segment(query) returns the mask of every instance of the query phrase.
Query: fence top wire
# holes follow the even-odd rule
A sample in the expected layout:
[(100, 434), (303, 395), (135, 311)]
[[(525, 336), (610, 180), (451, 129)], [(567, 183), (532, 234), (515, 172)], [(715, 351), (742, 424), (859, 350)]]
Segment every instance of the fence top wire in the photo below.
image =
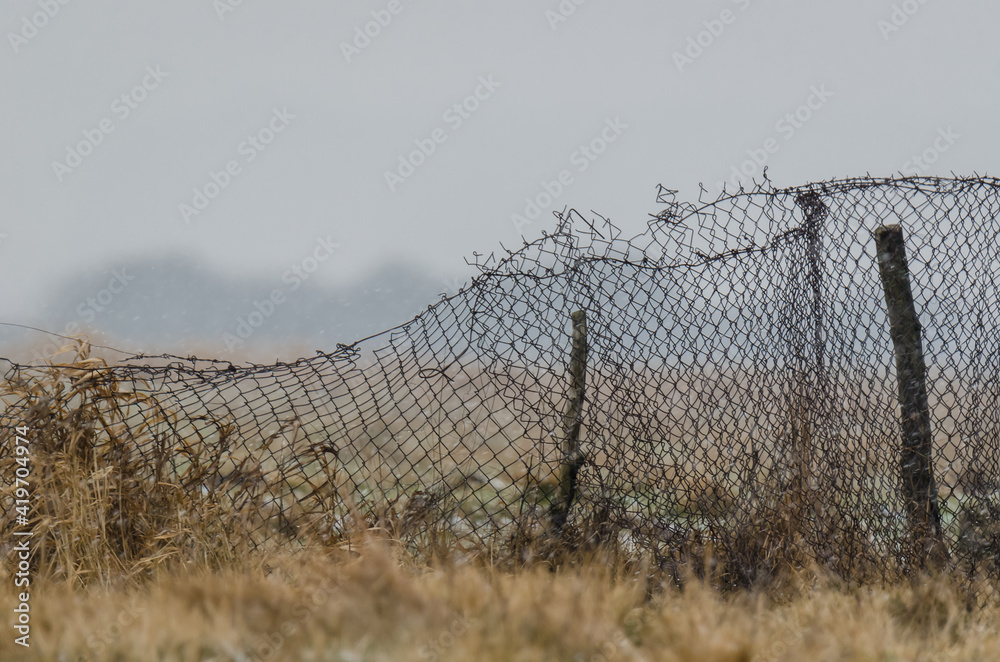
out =
[[(976, 174), (950, 178), (922, 176), (841, 178), (784, 188), (775, 187), (765, 171), (763, 179), (748, 189), (741, 185), (735, 193), (723, 189), (714, 200), (706, 188), (701, 188), (697, 203), (676, 200), (677, 191), (658, 184), (655, 200), (665, 208), (650, 215), (647, 230), (623, 240), (621, 230), (601, 215), (598, 222), (590, 220), (574, 209), (554, 213), (557, 223), (552, 233), (542, 229), (541, 236), (513, 251), (500, 245), (505, 255), (474, 253), (473, 265), (480, 273), (451, 296), (443, 294), (413, 319), (349, 343), (337, 343), (333, 351), (316, 350), (317, 356), (327, 359), (357, 358), (359, 346), (384, 344), (393, 334), (404, 333), (427, 313), (467, 296), (467, 292), (492, 283), (491, 279), (506, 277), (531, 279), (538, 282), (559, 275), (588, 261), (617, 262), (657, 269), (697, 265), (766, 249), (757, 242), (760, 231), (771, 242), (778, 242), (797, 232), (797, 228), (781, 229), (772, 217), (767, 224), (757, 223), (750, 228), (720, 220), (720, 214), (730, 213), (730, 220), (737, 220), (735, 211), (745, 213), (751, 208), (788, 207), (787, 201), (811, 195), (821, 198), (844, 195), (858, 201), (873, 189), (878, 197), (890, 190), (903, 201), (912, 193), (931, 198), (973, 192), (977, 195), (994, 197), (1000, 189), (1000, 179)], [(170, 363), (160, 369), (218, 370), (234, 373), (267, 369), (273, 366), (298, 365), (315, 359), (306, 356), (290, 363), (262, 364), (164, 353), (158, 354), (133, 353), (113, 348), (106, 348), (125, 355), (122, 365), (153, 361)], [(537, 259), (538, 253), (551, 253), (553, 244), (577, 255), (572, 262), (559, 262), (545, 266)], [(0, 357), (13, 370), (32, 367), (7, 357)], [(655, 260), (647, 252), (658, 246), (677, 248), (673, 254), (657, 251)], [(704, 244), (695, 240), (692, 231), (709, 242), (714, 251), (706, 252)]]

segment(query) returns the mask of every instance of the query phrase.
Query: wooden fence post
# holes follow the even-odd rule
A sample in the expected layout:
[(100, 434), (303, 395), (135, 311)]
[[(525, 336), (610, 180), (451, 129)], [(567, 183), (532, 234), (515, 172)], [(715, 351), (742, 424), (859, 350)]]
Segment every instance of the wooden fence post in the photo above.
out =
[(558, 485), (551, 511), (551, 520), (556, 531), (561, 531), (566, 522), (574, 498), (577, 492), (576, 477), (585, 460), (579, 449), (582, 409), (585, 397), (587, 352), (587, 337), (586, 314), (582, 309), (571, 313), (572, 325), (572, 346), (570, 358), (570, 379), (568, 399), (563, 420), (562, 463), (559, 469)]
[(941, 540), (941, 522), (932, 459), (932, 438), (926, 381), (926, 368), (921, 339), (921, 330), (913, 298), (904, 246), (903, 230), (900, 225), (886, 225), (875, 230), (877, 258), (887, 306), (890, 334), (894, 347), (899, 399), (901, 411), (902, 445), (900, 459), (902, 489), (910, 528), (915, 540), (923, 549), (923, 554), (938, 559), (947, 553)]

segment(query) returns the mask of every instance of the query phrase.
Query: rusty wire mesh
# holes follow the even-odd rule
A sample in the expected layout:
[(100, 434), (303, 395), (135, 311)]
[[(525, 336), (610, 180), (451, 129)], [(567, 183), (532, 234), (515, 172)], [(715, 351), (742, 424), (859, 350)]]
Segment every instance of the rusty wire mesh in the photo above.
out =
[[(362, 516), (390, 527), (403, 539), (415, 542), (444, 534), (459, 544), (508, 545), (517, 532), (544, 531), (560, 484), (573, 311), (586, 311), (588, 352), (579, 444), (583, 459), (568, 523), (581, 528), (594, 523), (626, 548), (650, 551), (666, 566), (704, 558), (707, 549), (725, 565), (732, 584), (750, 583), (774, 571), (777, 558), (816, 562), (846, 577), (895, 577), (921, 564), (919, 545), (909, 533), (901, 490), (900, 425), (895, 368), (872, 232), (877, 226), (900, 223), (904, 230), (916, 306), (923, 332), (942, 535), (951, 565), (971, 574), (996, 572), (1000, 561), (1000, 257), (997, 252), (1000, 181), (978, 178), (844, 179), (781, 190), (765, 185), (693, 204), (675, 202), (673, 191), (659, 189), (660, 210), (640, 235), (626, 239), (610, 222), (570, 212), (560, 215), (555, 231), (507, 255), (480, 260), (478, 276), (456, 295), (444, 298), (404, 325), (333, 351), (278, 365), (232, 365), (225, 361), (139, 356), (103, 369), (70, 371), (63, 393), (29, 388), (45, 369), (10, 364), (5, 425), (31, 420), (43, 426), (46, 402), (72, 408), (72, 385), (100, 383), (107, 415), (86, 424), (134, 450), (136, 480), (171, 483), (236, 505), (248, 540), (336, 540)], [(11, 525), (11, 501), (4, 495), (5, 528)]]

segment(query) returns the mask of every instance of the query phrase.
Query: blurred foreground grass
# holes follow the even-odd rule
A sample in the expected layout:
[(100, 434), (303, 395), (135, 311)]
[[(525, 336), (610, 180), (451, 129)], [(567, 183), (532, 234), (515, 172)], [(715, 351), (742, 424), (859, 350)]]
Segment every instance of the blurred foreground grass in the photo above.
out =
[[(248, 559), (224, 569), (193, 566), (160, 573), (145, 583), (70, 589), (65, 583), (45, 582), (33, 588), (31, 650), (14, 645), (10, 629), (0, 642), (2, 660), (556, 660), (687, 660), (739, 662), (820, 660), (857, 661), (948, 660), (991, 661), (1000, 655), (1000, 611), (994, 606), (968, 611), (960, 593), (941, 580), (885, 588), (847, 587), (804, 574), (788, 577), (765, 592), (723, 594), (694, 580), (681, 591), (671, 586), (650, 586), (647, 574), (598, 555), (557, 566), (545, 563), (505, 572), (480, 562), (429, 567), (413, 564), (392, 542), (365, 535), (349, 546)], [(16, 599), (7, 581), (0, 595), (0, 609), (8, 622)]]

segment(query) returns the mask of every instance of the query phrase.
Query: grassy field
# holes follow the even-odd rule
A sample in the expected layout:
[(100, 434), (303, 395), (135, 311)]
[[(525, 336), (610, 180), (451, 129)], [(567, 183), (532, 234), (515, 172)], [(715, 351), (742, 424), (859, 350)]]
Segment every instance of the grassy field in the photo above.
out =
[[(4, 569), (0, 586), (0, 660), (346, 660), (559, 660), (587, 662), (610, 660), (799, 661), (1000, 660), (1000, 601), (995, 587), (940, 577), (887, 586), (847, 584), (803, 563), (782, 562), (751, 590), (722, 591), (723, 555), (705, 535), (669, 568), (646, 551), (612, 536), (596, 544), (586, 530), (573, 530), (561, 541), (537, 527), (495, 546), (495, 540), (459, 540), (430, 525), (417, 537), (400, 535), (413, 508), (376, 489), (383, 503), (367, 502), (361, 511), (351, 501), (359, 485), (337, 480), (344, 465), (314, 459), (305, 474), (326, 479), (306, 488), (301, 478), (258, 463), (224, 421), (209, 421), (202, 426), (173, 425), (188, 432), (180, 449), (167, 446), (159, 427), (173, 414), (147, 395), (144, 399), (96, 379), (103, 367), (80, 348), (76, 364), (53, 370), (37, 380), (3, 385), (4, 423), (31, 426), (31, 515), (28, 527), (14, 521), (18, 458), (5, 438), (0, 458), (0, 564)], [(546, 501), (538, 483), (533, 504), (523, 498), (528, 488), (486, 481), (472, 489), (463, 478), (462, 486), (448, 485), (448, 496), (464, 510), (500, 518)], [(289, 536), (275, 514), (281, 497), (327, 509), (335, 520), (324, 530), (302, 526)], [(665, 504), (675, 518), (711, 518), (731, 502), (718, 495), (707, 505), (697, 500), (712, 487), (692, 484), (690, 492)], [(32, 531), (28, 587), (15, 587), (13, 578), (19, 562), (14, 531)], [(13, 627), (24, 590), (30, 594), (30, 649), (18, 645)], [(294, 446), (298, 432), (272, 434), (261, 448)], [(260, 524), (270, 527), (265, 543), (254, 548), (245, 532)], [(145, 437), (151, 452), (143, 457), (121, 432)], [(765, 553), (783, 529), (760, 528)], [(639, 489), (636, 502), (650, 497)]]

